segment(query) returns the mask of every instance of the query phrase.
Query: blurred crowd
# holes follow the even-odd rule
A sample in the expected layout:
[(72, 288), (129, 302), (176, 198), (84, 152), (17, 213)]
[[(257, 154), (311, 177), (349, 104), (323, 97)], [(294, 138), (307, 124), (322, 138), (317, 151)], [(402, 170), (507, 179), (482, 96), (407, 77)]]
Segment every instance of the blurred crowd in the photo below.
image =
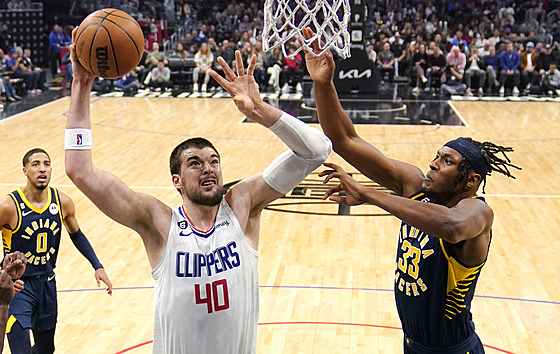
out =
[[(537, 0), (514, 1), (510, 0), (427, 0), (383, 1), (365, 0), (369, 15), (365, 23), (365, 50), (382, 80), (382, 87), (390, 87), (396, 83), (405, 83), (414, 95), (424, 94), (503, 95), (507, 94), (560, 95), (560, 2)], [(211, 69), (224, 74), (216, 58), (223, 57), (227, 64), (234, 68), (235, 51), (239, 49), (245, 64), (254, 53), (257, 58), (255, 78), (263, 92), (301, 92), (306, 71), (304, 53), (297, 53), (293, 59), (286, 57), (280, 47), (266, 54), (262, 48), (262, 34), (264, 23), (263, 3), (252, 1), (198, 1), (176, 0), (174, 9), (166, 8), (163, 0), (127, 1), (133, 15), (148, 24), (148, 32), (152, 31), (155, 21), (165, 20), (174, 25), (170, 32), (175, 34), (170, 42), (155, 41), (145, 54), (137, 68), (116, 81), (98, 80), (94, 88), (101, 92), (108, 92), (116, 87), (132, 95), (137, 89), (210, 91), (220, 89), (207, 73)], [(45, 77), (41, 69), (33, 66), (31, 54), (16, 48), (17, 43), (10, 40), (8, 27), (4, 24), (0, 28), (0, 45), (6, 57), (21, 58), (15, 67), (2, 58), (4, 76), (2, 92), (6, 99), (15, 96), (8, 93), (15, 80), (25, 88), (24, 94), (39, 93), (43, 88)], [(69, 41), (70, 28), (55, 26), (49, 35), (50, 72), (53, 78), (65, 72), (65, 82), (71, 82), (71, 68), (59, 52)], [(292, 53), (298, 45), (295, 39), (285, 44), (286, 53)], [(27, 1), (10, 1), (11, 6), (24, 6)]]

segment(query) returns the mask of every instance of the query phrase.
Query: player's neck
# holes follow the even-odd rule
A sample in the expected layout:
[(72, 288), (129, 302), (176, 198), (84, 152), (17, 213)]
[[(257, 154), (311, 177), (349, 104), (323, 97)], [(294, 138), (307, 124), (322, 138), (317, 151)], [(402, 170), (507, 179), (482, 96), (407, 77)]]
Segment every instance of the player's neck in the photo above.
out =
[(22, 191), (29, 202), (38, 207), (42, 207), (46, 203), (48, 196), (48, 187), (41, 190), (33, 186), (28, 183), (26, 186), (22, 187)]
[(219, 207), (219, 204), (213, 207), (205, 206), (193, 203), (189, 200), (184, 200), (183, 204), (184, 210), (188, 218), (194, 227), (199, 230), (203, 231), (207, 231), (211, 229), (214, 224)]

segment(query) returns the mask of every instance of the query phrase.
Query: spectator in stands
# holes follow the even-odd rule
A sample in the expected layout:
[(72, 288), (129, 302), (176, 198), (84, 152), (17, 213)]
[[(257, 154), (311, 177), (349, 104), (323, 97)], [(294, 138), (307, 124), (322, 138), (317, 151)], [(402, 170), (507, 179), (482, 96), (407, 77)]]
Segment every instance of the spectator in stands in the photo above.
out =
[(23, 53), (23, 62), (25, 66), (30, 68), (31, 70), (39, 73), (38, 90), (44, 90), (44, 85), (46, 81), (45, 73), (42, 69), (41, 67), (36, 66), (33, 62), (31, 49), (27, 48), (26, 48)]
[(549, 70), (545, 72), (542, 79), (541, 84), (542, 89), (544, 94), (551, 95), (554, 93), (560, 97), (560, 71), (557, 70), (557, 65), (555, 62), (551, 62), (549, 68)]
[[(282, 82), (284, 82), (282, 89), (282, 93), (290, 93), (291, 90), (290, 87), (296, 87), (296, 92), (301, 93), (302, 91), (303, 71), (301, 68), (302, 61), (302, 57), (300, 53), (297, 53), (292, 59), (287, 56), (283, 58)], [(288, 51), (288, 55), (292, 55), (296, 49), (296, 45), (292, 43), (293, 44), (289, 44)]]
[(204, 80), (201, 89), (202, 92), (206, 92), (208, 83), (210, 79), (209, 71), (212, 67), (214, 59), (214, 57), (207, 44), (202, 42), (200, 49), (196, 54), (194, 59), (196, 66), (193, 72), (193, 92), (198, 91), (199, 87), (198, 83), (200, 74), (204, 74)]
[(141, 71), (139, 73), (140, 78), (144, 85), (149, 85), (151, 80), (151, 73), (154, 68), (157, 67), (157, 63), (161, 60), (166, 65), (169, 63), (164, 53), (160, 51), (159, 43), (155, 41), (152, 45), (152, 51), (147, 54), (145, 61), (145, 68)]
[(540, 75), (542, 79), (542, 77), (549, 68), (551, 63), (555, 62), (554, 57), (552, 54), (551, 44), (545, 44), (544, 47), (543, 51), (538, 55), (536, 68), (539, 72)]
[(13, 36), (7, 24), (6, 25), (5, 23), (1, 25), (0, 30), (0, 47), (4, 52), (5, 53), (9, 53), (10, 49), (12, 49), (13, 48), (15, 44)]
[(60, 54), (60, 50), (64, 45), (65, 41), (65, 37), (63, 33), (62, 27), (57, 24), (55, 24), (52, 30), (49, 35), (49, 47), (50, 67), (51, 73), (53, 78), (55, 78), (59, 71), (60, 60), (61, 60)]
[(22, 98), (16, 94), (14, 87), (11, 80), (17, 80), (11, 78), (9, 74), (11, 74), (11, 70), (8, 66), (8, 58), (0, 47), (0, 72), (1, 78), (0, 82), (3, 88), (1, 91), (5, 94), (7, 101), (14, 101), (19, 100)]
[(267, 54), (266, 63), (267, 73), (269, 76), (268, 84), (273, 88), (275, 92), (280, 92), (280, 76), (282, 71), (283, 61), (283, 55), (282, 51), (280, 47), (277, 47)]
[[(557, 43), (556, 41), (556, 47), (552, 51), (552, 55), (554, 59), (554, 62), (558, 65), (560, 65), (560, 39)], [(557, 22), (559, 29), (560, 27), (560, 21), (558, 22)]]
[[(403, 76), (409, 74), (405, 71), (400, 71), (400, 65), (401, 61), (405, 58), (406, 52), (406, 43), (401, 36), (399, 32), (395, 32), (394, 38), (390, 38), (391, 50), (393, 52), (395, 59), (395, 74)], [(392, 39), (392, 44), (391, 42)]]
[(499, 83), (497, 79), (500, 67), (500, 57), (496, 54), (496, 50), (494, 46), (489, 46), (489, 54), (483, 58), (486, 74), (486, 78), (487, 78), (486, 82), (487, 86), (486, 88), (486, 92), (491, 92), (493, 87), (498, 87)]
[(460, 72), (462, 76), (463, 75), (466, 64), (466, 58), (465, 54), (461, 52), (459, 47), (458, 45), (454, 45), (451, 49), (449, 54), (447, 56), (447, 65), (453, 67), (455, 71)]
[(234, 48), (233, 50), (234, 43), (229, 41), (230, 40), (224, 39), (226, 40), (223, 40), (220, 52), (220, 54), (222, 57), (231, 68), (233, 61), (235, 57)]
[(535, 53), (538, 55), (540, 55), (543, 51), (543, 43), (541, 42), (537, 42), (533, 51)]
[(412, 60), (414, 64), (411, 79), (416, 79), (416, 85), (413, 90), (414, 93), (419, 93), (422, 87), (422, 85), (428, 81), (425, 75), (427, 68), (428, 55), (426, 53), (425, 44), (421, 43), (418, 50), (414, 55)]
[(139, 87), (138, 75), (135, 70), (131, 70), (130, 72), (118, 79), (113, 81), (114, 86), (120, 88), (123, 92), (125, 96), (133, 96), (137, 91)]
[(518, 52), (514, 49), (513, 42), (508, 42), (506, 45), (506, 50), (500, 56), (500, 72), (499, 76), (500, 88), (500, 95), (503, 96), (505, 92), (505, 83), (508, 78), (513, 78), (514, 82), (513, 95), (519, 95), (520, 75), (519, 69), (520, 61), (520, 56)]
[(465, 72), (465, 82), (467, 87), (466, 94), (472, 97), (472, 77), (476, 78), (478, 82), (478, 95), (481, 96), (483, 95), (483, 88), (485, 84), (486, 75), (486, 71), (484, 69), (484, 63), (482, 59), (478, 55), (478, 49), (473, 48), (472, 53), (468, 60)]
[(428, 88), (431, 88), (433, 84), (433, 79), (437, 78), (436, 82), (440, 83), (441, 81), (440, 79), (444, 72), (447, 65), (446, 57), (444, 56), (440, 47), (436, 46), (432, 55), (428, 56), (428, 65), (427, 74), (428, 84)]
[(374, 48), (373, 44), (369, 43), (366, 47), (366, 53), (368, 57), (368, 59), (372, 61), (374, 63), (376, 63), (377, 57), (377, 55), (374, 49)]
[(532, 85), (536, 85), (539, 81), (540, 75), (538, 74), (538, 70), (535, 70), (537, 65), (538, 55), (533, 52), (534, 46), (534, 42), (527, 42), (525, 51), (521, 52), (520, 57), (521, 86), (524, 92), (530, 92)]
[(266, 72), (265, 65), (266, 58), (265, 54), (262, 49), (262, 45), (261, 42), (257, 42), (252, 48), (251, 53), (248, 58), (246, 63), (247, 67), (250, 63), (251, 58), (254, 54), (257, 58), (255, 66), (253, 75), (256, 82), (259, 86), (259, 90), (262, 92), (266, 87), (266, 83), (265, 76)]
[(171, 72), (169, 68), (168, 68), (163, 60), (159, 60), (156, 67), (152, 69), (151, 73), (151, 77), (150, 86), (156, 89), (161, 89), (163, 92), (167, 88), (171, 87)]
[(442, 84), (441, 89), (442, 93), (445, 93), (451, 95), (461, 95), (465, 93), (466, 89), (466, 84), (462, 83), (463, 77), (463, 71), (458, 69), (456, 64), (449, 64), (445, 72), (442, 76), (441, 80)]
[(159, 43), (155, 41), (152, 45), (152, 51), (148, 53), (145, 63), (147, 68), (151, 71), (152, 69), (156, 67), (159, 61), (163, 61), (166, 66), (168, 62), (164, 52), (160, 52)]
[(73, 72), (72, 63), (70, 59), (70, 55), (71, 53), (72, 52), (68, 51), (61, 60), (61, 65), (65, 67), (65, 71), (63, 81), (62, 79), (61, 85), (62, 97), (66, 97), (66, 93), (67, 87), (70, 87), (73, 80)]
[(440, 48), (443, 55), (446, 55), (447, 53), (447, 49), (445, 44), (446, 43), (442, 41), (442, 35), (438, 33), (434, 36), (434, 41), (436, 45), (436, 46)]
[(501, 34), (500, 30), (501, 29), (497, 28), (493, 31), (493, 35), (489, 38), (490, 46), (496, 48), (496, 46), (501, 40), (500, 36)]
[(244, 15), (242, 21), (239, 25), (238, 28), (240, 32), (244, 34), (244, 33), (252, 30), (252, 27), (248, 14)]
[(490, 43), (488, 40), (484, 40), (483, 45), (478, 51), (478, 56), (481, 58), (483, 58), (489, 54)]
[(184, 50), (183, 44), (180, 42), (179, 41), (176, 45), (175, 49), (173, 52), (170, 56), (171, 57), (184, 59), (188, 56), (188, 52)]
[(113, 91), (112, 81), (108, 79), (105, 79), (101, 77), (96, 77), (92, 85), (92, 91), (96, 91), (97, 96), (108, 93)]
[(15, 49), (10, 50), (11, 57), (7, 61), (8, 66), (12, 72), (12, 76), (15, 77), (22, 78), (24, 81), (29, 94), (35, 94), (38, 92), (37, 89), (40, 74), (31, 70), (31, 69), (25, 66), (23, 62), (23, 56), (22, 52)]
[(378, 69), (380, 73), (382, 80), (388, 74), (388, 82), (392, 82), (395, 72), (395, 58), (394, 54), (390, 49), (390, 43), (386, 41), (383, 45), (383, 49), (378, 55), (377, 59)]

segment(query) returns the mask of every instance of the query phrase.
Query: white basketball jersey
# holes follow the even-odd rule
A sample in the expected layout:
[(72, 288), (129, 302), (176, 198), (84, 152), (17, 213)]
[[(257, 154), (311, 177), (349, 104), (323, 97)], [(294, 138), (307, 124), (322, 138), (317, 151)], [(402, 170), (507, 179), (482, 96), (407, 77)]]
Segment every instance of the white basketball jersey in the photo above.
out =
[(154, 292), (154, 334), (153, 353), (177, 354), (192, 353), (227, 353), (236, 354), (256, 352), (256, 339), (259, 309), (257, 264), (258, 260), (258, 252), (250, 247), (232, 210), (224, 199), (221, 203), (213, 226), (207, 233), (195, 229), (185, 213), (183, 207), (173, 209), (171, 225), (164, 257), (159, 265), (151, 271), (155, 281)]

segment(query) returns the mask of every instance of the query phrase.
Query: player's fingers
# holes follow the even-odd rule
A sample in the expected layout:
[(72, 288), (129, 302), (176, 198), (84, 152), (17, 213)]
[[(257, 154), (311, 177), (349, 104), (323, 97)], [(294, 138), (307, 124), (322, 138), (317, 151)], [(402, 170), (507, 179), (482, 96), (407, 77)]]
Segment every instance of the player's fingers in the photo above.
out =
[(235, 53), (236, 61), (237, 76), (243, 76), (245, 75), (244, 71), (244, 67), (241, 52), (238, 50), (237, 49)]
[(13, 283), (13, 284), (15, 292), (17, 293), (21, 292), (24, 288), (24, 282), (20, 280), (18, 280)]
[(338, 170), (336, 169), (340, 167), (336, 164), (328, 162), (324, 162), (323, 165), (330, 168), (334, 170)]
[(335, 193), (340, 192), (338, 191), (342, 190), (342, 185), (339, 184), (339, 185), (332, 187), (324, 193), (323, 199), (325, 199), (331, 196)]
[(72, 31), (72, 41), (74, 44), (76, 39), (78, 28), (80, 27), (75, 27)]
[(220, 57), (219, 56), (218, 61), (222, 67), (225, 75), (228, 80), (230, 81), (234, 81), (236, 77), (236, 76), (232, 69), (222, 57)]
[(112, 290), (113, 286), (110, 280), (108, 279), (107, 278), (105, 282), (108, 287), (107, 286), (107, 291), (109, 295), (112, 295)]
[(331, 201), (337, 202), (338, 203), (347, 204), (346, 197), (336, 196), (330, 196), (329, 199)]
[(323, 184), (327, 184), (332, 178), (335, 178), (334, 174), (337, 172), (333, 172), (331, 173), (324, 179)]
[(257, 58), (256, 54), (253, 54), (251, 57), (251, 59), (247, 70), (247, 74), (248, 76), (252, 76), (254, 71), (254, 66), (255, 68)]
[(209, 73), (224, 89), (228, 90), (229, 86), (229, 81), (228, 81), (221, 76), (216, 72), (214, 70), (210, 70)]
[(318, 175), (320, 177), (326, 176), (336, 171), (333, 170), (325, 170), (321, 171)]

